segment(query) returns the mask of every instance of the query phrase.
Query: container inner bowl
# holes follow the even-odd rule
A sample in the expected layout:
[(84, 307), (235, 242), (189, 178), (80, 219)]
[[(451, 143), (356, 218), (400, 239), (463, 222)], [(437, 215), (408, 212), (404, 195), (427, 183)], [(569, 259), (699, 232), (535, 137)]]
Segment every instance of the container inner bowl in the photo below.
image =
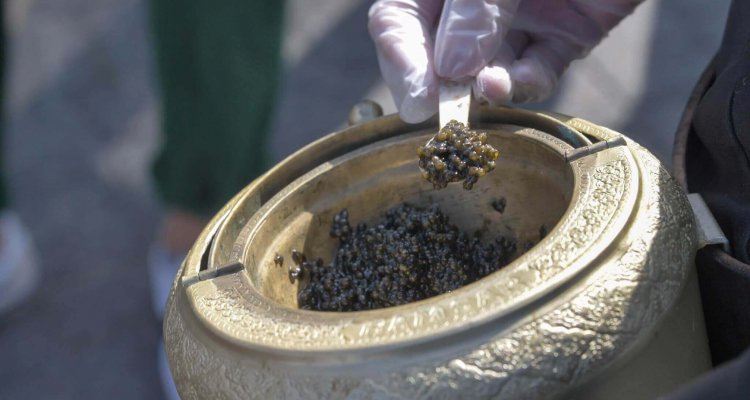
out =
[[(250, 285), (264, 296), (284, 306), (298, 309), (297, 292), (306, 280), (290, 282), (288, 270), (293, 264), (291, 253), (293, 249), (301, 250), (310, 259), (322, 258), (324, 263), (330, 263), (339, 241), (329, 235), (333, 217), (344, 208), (348, 209), (350, 225), (377, 223), (386, 210), (404, 203), (424, 207), (437, 203), (454, 224), (467, 233), (478, 231), (483, 240), (492, 240), (499, 235), (515, 237), (518, 242), (517, 256), (524, 252), (526, 243), (537, 243), (540, 239), (540, 226), (551, 231), (561, 218), (569, 205), (574, 186), (572, 170), (560, 153), (541, 140), (518, 134), (523, 128), (493, 126), (486, 129), (489, 143), (501, 151), (496, 169), (480, 179), (471, 191), (464, 190), (460, 182), (451, 184), (446, 189), (436, 190), (420, 176), (415, 149), (431, 136), (431, 131), (418, 132), (370, 145), (324, 164), (293, 182), (264, 205), (249, 223), (253, 225), (243, 255)], [(494, 210), (492, 202), (505, 197), (507, 205), (503, 213)], [(273, 261), (277, 254), (283, 257), (283, 265), (279, 266)]]

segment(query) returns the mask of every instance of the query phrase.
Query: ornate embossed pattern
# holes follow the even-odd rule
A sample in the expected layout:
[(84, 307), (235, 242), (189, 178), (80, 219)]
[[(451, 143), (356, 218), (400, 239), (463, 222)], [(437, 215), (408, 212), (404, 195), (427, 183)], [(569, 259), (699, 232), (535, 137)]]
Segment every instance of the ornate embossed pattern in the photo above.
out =
[(199, 298), (198, 303), (199, 308), (205, 311), (205, 315), (221, 329), (229, 332), (235, 336), (240, 336), (249, 331), (259, 331), (265, 333), (263, 344), (282, 346), (290, 341), (310, 343), (310, 346), (323, 338), (342, 337), (342, 327), (337, 325), (313, 325), (304, 320), (296, 320), (287, 317), (287, 323), (283, 324), (274, 323), (272, 319), (259, 317), (258, 309), (264, 306), (264, 302), (254, 296), (250, 298), (258, 301), (253, 308), (246, 307), (247, 297), (242, 297), (236, 288), (221, 289), (209, 297)]
[[(560, 230), (560, 234), (555, 236), (549, 242), (549, 250), (529, 262), (527, 268), (538, 275), (538, 279), (534, 283), (549, 279), (570, 263), (574, 258), (580, 256), (580, 250), (585, 248), (608, 227), (610, 222), (614, 220), (623, 212), (630, 212), (622, 207), (622, 201), (629, 193), (630, 187), (627, 183), (631, 180), (630, 172), (622, 158), (593, 168), (589, 174), (581, 172), (582, 187), (590, 187), (590, 190), (580, 190), (584, 195), (579, 201), (580, 209), (573, 212), (574, 217), (567, 220)], [(575, 168), (582, 169), (579, 162)]]
[(591, 123), (585, 120), (578, 118), (571, 118), (564, 120), (565, 124), (570, 126), (582, 132), (584, 132), (601, 140), (608, 140), (613, 138), (619, 134), (604, 127), (599, 126)]
[(208, 348), (205, 343), (196, 337), (195, 332), (187, 328), (183, 319), (179, 314), (179, 299), (172, 297), (165, 317), (164, 334), (171, 372), (182, 400), (223, 399), (298, 399), (344, 398), (361, 383), (351, 378), (327, 377), (322, 379), (314, 376), (294, 376), (282, 371), (274, 370), (260, 360), (251, 360), (229, 354), (230, 349), (213, 347)]

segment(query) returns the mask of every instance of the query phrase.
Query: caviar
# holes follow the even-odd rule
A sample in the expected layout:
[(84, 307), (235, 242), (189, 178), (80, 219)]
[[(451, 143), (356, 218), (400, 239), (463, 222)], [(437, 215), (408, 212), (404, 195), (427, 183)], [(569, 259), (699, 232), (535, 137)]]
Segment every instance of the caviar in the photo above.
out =
[(295, 283), (297, 280), (302, 278), (303, 271), (303, 267), (307, 262), (305, 255), (300, 252), (296, 250), (292, 250), (292, 258), (295, 265), (289, 267), (288, 272), (289, 279), (291, 283)]
[(548, 229), (546, 225), (542, 224), (540, 227), (539, 231), (540, 241), (545, 238), (548, 234)]
[(494, 210), (501, 214), (504, 213), (507, 203), (505, 197), (501, 197), (501, 198), (494, 200), (491, 204)]
[(419, 164), (423, 177), (432, 183), (435, 189), (445, 188), (448, 183), (462, 181), (464, 189), (470, 190), (478, 179), (495, 168), (495, 161), (499, 155), (499, 151), (487, 143), (487, 133), (469, 130), (467, 126), (454, 120), (452, 120), (442, 128), (428, 144), (417, 149)]
[(295, 250), (292, 254), (295, 267), (290, 268), (290, 280), (305, 278), (307, 283), (298, 293), (298, 305), (304, 309), (326, 311), (352, 311), (376, 309), (404, 304), (448, 292), (475, 281), (497, 270), (511, 261), (516, 252), (516, 241), (502, 236), (489, 243), (484, 243), (476, 236), (461, 232), (436, 205), (424, 209), (404, 204), (387, 211), (379, 222), (371, 227), (360, 223), (355, 229), (350, 226), (348, 211), (344, 209), (334, 217), (330, 235), (339, 240), (339, 246), (330, 265), (324, 265), (323, 260), (307, 261), (304, 255)]

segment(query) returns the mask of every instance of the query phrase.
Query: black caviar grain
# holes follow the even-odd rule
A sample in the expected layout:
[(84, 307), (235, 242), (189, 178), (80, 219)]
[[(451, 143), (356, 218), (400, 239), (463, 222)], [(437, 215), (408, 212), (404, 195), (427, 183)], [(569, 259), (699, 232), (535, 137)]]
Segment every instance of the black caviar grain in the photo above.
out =
[(288, 273), (289, 279), (291, 283), (295, 283), (297, 280), (301, 280), (302, 278), (303, 270), (302, 265), (293, 265), (288, 268)]
[(536, 243), (530, 240), (526, 242), (524, 246), (524, 252), (527, 252), (533, 248), (536, 244)]
[(503, 197), (500, 198), (495, 200), (490, 204), (492, 205), (493, 209), (499, 213), (504, 213), (507, 203), (506, 199)]
[(428, 144), (417, 149), (419, 164), (423, 177), (432, 183), (435, 189), (445, 188), (448, 183), (462, 181), (464, 189), (470, 190), (478, 179), (495, 168), (495, 161), (499, 155), (499, 151), (487, 143), (487, 133), (470, 130), (462, 123), (452, 120), (442, 128)]
[(547, 226), (544, 224), (543, 223), (540, 227), (539, 232), (540, 241), (545, 238), (548, 234), (549, 232)]
[(301, 280), (304, 272), (304, 268), (303, 267), (307, 262), (305, 255), (297, 250), (293, 248), (291, 255), (292, 255), (292, 259), (295, 265), (290, 266), (288, 270), (289, 278), (290, 282), (294, 284), (297, 280)]
[(338, 239), (339, 245), (331, 263), (325, 266), (322, 260), (307, 261), (303, 254), (293, 250), (292, 256), (297, 268), (289, 279), (300, 279), (303, 274), (310, 280), (298, 293), (299, 308), (326, 311), (354, 311), (376, 309), (408, 303), (451, 291), (482, 278), (509, 263), (516, 253), (516, 241), (510, 238), (500, 237), (489, 243), (483, 243), (478, 237), (461, 232), (436, 205), (423, 209), (404, 204), (387, 211), (379, 222), (371, 227), (361, 223), (355, 228), (351, 227), (347, 210), (343, 210), (334, 217), (331, 235)]
[(283, 256), (282, 256), (277, 253), (276, 252), (274, 259), (274, 264), (278, 267), (284, 266), (283, 265), (284, 260)]

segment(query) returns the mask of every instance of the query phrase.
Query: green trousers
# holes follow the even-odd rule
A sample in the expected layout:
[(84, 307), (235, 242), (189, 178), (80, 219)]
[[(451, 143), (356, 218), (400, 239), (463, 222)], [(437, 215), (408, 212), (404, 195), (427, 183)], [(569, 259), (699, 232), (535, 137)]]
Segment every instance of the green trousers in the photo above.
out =
[[(283, 0), (151, 0), (152, 41), (155, 54), (162, 101), (162, 146), (153, 165), (154, 182), (165, 206), (208, 216), (214, 213), (237, 192), (266, 169), (268, 160), (266, 144), (280, 69), (280, 50), (283, 13)], [(0, 5), (0, 76), (4, 76), (4, 32), (2, 24), (3, 9)], [(0, 210), (8, 207), (7, 186), (0, 176)], [(0, 145), (0, 164), (3, 157)], [(3, 85), (0, 78), (0, 94)]]
[(153, 170), (157, 190), (166, 206), (211, 216), (237, 192), (265, 170), (268, 162), (266, 147), (280, 70), (280, 49), (283, 14), (283, 0), (151, 0), (151, 20), (154, 46), (162, 101), (162, 121), (163, 145), (154, 163)]

